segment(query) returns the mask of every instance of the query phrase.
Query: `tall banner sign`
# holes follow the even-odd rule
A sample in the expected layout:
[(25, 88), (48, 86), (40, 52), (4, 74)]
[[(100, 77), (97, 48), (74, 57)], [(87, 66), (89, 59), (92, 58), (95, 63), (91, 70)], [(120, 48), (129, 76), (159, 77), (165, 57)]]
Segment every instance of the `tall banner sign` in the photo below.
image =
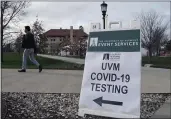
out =
[(140, 109), (141, 87), (141, 54), (140, 50), (141, 46), (140, 41), (140, 29), (131, 29), (123, 30), (119, 30), (105, 31), (100, 31), (90, 32), (89, 37), (88, 48), (86, 56), (85, 63), (83, 78), (80, 97), (79, 104), (79, 111), (77, 115), (84, 116), (84, 114), (88, 114), (108, 117), (121, 118), (140, 118)]

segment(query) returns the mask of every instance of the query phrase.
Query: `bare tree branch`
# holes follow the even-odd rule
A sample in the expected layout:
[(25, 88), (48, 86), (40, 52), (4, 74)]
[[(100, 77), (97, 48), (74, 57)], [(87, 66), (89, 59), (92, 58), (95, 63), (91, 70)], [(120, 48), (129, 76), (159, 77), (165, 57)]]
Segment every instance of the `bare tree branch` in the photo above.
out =
[(64, 38), (63, 42), (59, 45), (59, 49), (63, 49), (65, 46), (69, 46), (69, 48), (67, 50), (71, 52), (79, 52), (81, 57), (81, 54), (86, 52), (87, 45), (86, 38), (82, 36), (81, 37), (79, 32), (83, 32), (84, 30), (85, 29), (81, 26), (78, 28), (81, 29), (75, 32), (77, 37), (73, 40), (73, 42), (71, 42), (71, 40), (68, 38)]
[(12, 1), (14, 2), (10, 1), (1, 1), (1, 12), (3, 13), (1, 13), (3, 16), (3, 20), (0, 22), (4, 22), (3, 23), (2, 29), (5, 30), (8, 26), (9, 28), (9, 23), (12, 23), (10, 22), (15, 21), (21, 17), (19, 16), (22, 16), (24, 12), (24, 8), (28, 7), (29, 3), (28, 1)]
[(2, 35), (5, 36), (13, 33), (17, 34), (15, 33), (20, 33), (18, 32), (7, 32)]
[(47, 38), (43, 35), (45, 34), (43, 34), (45, 30), (44, 30), (43, 26), (43, 22), (38, 19), (38, 15), (37, 18), (35, 22), (33, 23), (32, 28), (32, 32), (34, 35), (36, 43), (38, 47), (38, 51), (41, 53), (45, 53), (46, 49), (45, 49), (47, 45), (46, 40), (47, 42)]
[[(15, 22), (13, 21), (17, 22), (17, 19), (21, 19), (19, 18), (24, 15), (25, 11), (24, 13), (25, 8), (29, 6), (29, 2), (27, 1), (1, 1), (1, 60), (3, 63), (3, 43), (4, 45), (3, 41), (8, 38), (10, 38), (10, 34), (6, 34), (5, 31), (10, 28), (10, 23)], [(7, 37), (4, 37), (5, 36)]]
[(148, 50), (150, 58), (152, 56), (152, 52), (154, 51), (158, 53), (159, 53), (159, 51), (160, 47), (164, 45), (166, 38), (167, 40), (166, 35), (166, 33), (168, 25), (167, 23), (165, 24), (164, 25), (163, 20), (164, 18), (156, 12), (154, 11), (151, 11), (147, 12), (143, 12), (139, 15), (138, 16), (139, 21), (140, 19), (141, 25), (141, 37), (142, 47)]

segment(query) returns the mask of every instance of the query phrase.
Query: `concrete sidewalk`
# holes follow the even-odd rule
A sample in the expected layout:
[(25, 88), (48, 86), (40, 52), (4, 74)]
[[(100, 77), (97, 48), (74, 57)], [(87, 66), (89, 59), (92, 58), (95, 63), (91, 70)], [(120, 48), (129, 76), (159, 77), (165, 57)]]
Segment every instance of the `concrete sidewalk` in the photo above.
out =
[(83, 59), (75, 58), (67, 57), (57, 56), (47, 55), (41, 54), (36, 55), (39, 56), (52, 59), (60, 60), (72, 63), (83, 64), (84, 64), (85, 60)]
[(13, 69), (2, 69), (2, 91), (5, 92), (31, 92), (50, 93), (79, 93), (80, 91), (82, 79), (82, 71), (76, 71), (58, 70), (44, 70), (40, 73), (38, 73), (38, 70), (32, 69), (26, 71), (28, 72), (24, 73), (18, 73), (17, 70)]
[[(62, 70), (43, 70), (43, 72), (38, 74), (38, 70), (32, 69), (26, 71), (28, 72), (24, 73), (19, 73), (18, 74), (17, 69), (2, 69), (2, 91), (5, 92), (30, 92), (51, 93), (80, 93), (82, 81), (83, 71)], [(142, 93), (170, 93), (170, 70), (162, 69), (142, 68), (142, 84), (141, 89), (142, 87)]]
[(160, 109), (150, 118), (161, 118), (161, 119), (165, 118), (170, 119), (171, 117), (171, 99), (168, 99), (165, 103), (165, 104), (160, 107)]

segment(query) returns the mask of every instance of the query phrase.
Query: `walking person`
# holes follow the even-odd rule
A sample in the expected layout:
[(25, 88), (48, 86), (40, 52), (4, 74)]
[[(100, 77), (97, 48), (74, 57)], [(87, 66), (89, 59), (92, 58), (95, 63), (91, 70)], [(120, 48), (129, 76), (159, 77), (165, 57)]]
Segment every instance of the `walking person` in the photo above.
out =
[(35, 58), (36, 50), (36, 45), (35, 41), (34, 36), (31, 32), (31, 30), (29, 26), (25, 26), (25, 33), (27, 33), (23, 36), (22, 47), (23, 48), (24, 48), (22, 63), (22, 69), (18, 70), (18, 72), (26, 72), (27, 60), (29, 56), (30, 61), (33, 62), (38, 68), (40, 73), (42, 70), (42, 66), (37, 62)]

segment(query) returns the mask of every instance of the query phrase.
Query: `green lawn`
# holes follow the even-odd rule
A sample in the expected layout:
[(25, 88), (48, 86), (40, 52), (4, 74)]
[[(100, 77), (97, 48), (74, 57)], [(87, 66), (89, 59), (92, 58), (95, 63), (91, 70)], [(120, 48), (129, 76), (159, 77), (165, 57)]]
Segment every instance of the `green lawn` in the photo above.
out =
[[(82, 65), (71, 63), (66, 62), (58, 60), (51, 59), (47, 58), (40, 57), (36, 57), (37, 61), (42, 64), (44, 69), (60, 69), (77, 70), (82, 70), (84, 69), (84, 65)], [(4, 61), (1, 66), (3, 67), (1, 68), (17, 68), (17, 69), (21, 68), (22, 60), (22, 52), (21, 54), (15, 53), (4, 53)], [(164, 68), (171, 69), (171, 57), (153, 57), (151, 58), (151, 62), (150, 64), (154, 64), (150, 67), (160, 68)], [(149, 61), (148, 57), (143, 57), (142, 60), (142, 65), (147, 64), (149, 64)], [(38, 68), (30, 62), (28, 58), (28, 68)]]
[(160, 68), (164, 68), (171, 69), (171, 57), (153, 57), (151, 58), (151, 62), (149, 63), (149, 57), (143, 57), (142, 60), (142, 65), (147, 64), (153, 64), (151, 67)]
[[(171, 64), (171, 57), (152, 57), (151, 60), (151, 64)], [(149, 62), (149, 58), (147, 57), (143, 57), (142, 60), (143, 64), (148, 64)]]
[[(78, 70), (83, 70), (83, 65), (82, 65), (71, 63), (66, 62), (58, 60), (51, 59), (47, 58), (39, 57), (37, 56), (36, 58), (39, 63), (42, 64), (43, 68), (46, 69), (64, 69), (75, 70), (73, 69)], [(4, 53), (4, 62), (2, 62), (2, 68), (17, 68), (17, 69), (21, 68), (22, 62), (22, 52), (21, 54), (15, 53)], [(38, 68), (33, 64), (32, 63), (28, 58), (27, 66), (28, 68), (33, 69)]]

